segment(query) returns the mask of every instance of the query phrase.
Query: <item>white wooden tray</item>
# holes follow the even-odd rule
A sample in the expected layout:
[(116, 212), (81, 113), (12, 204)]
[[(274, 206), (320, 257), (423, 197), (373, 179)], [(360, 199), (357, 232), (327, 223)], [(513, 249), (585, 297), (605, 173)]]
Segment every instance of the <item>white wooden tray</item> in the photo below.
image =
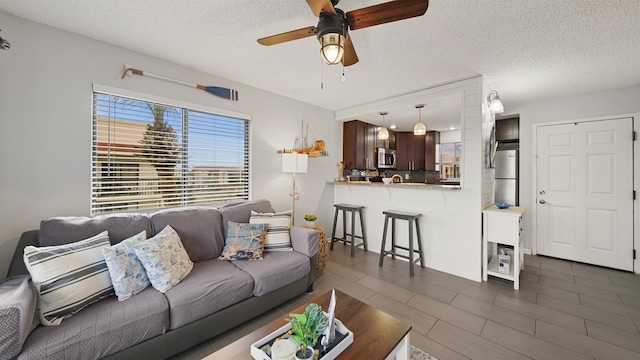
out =
[[(324, 354), (321, 354), (320, 359), (327, 360), (333, 360), (340, 354), (350, 345), (353, 343), (354, 335), (351, 331), (344, 326), (344, 324), (337, 319), (335, 319), (336, 327), (337, 332), (347, 335), (341, 341), (328, 352)], [(288, 323), (270, 334), (251, 345), (251, 356), (257, 360), (272, 360), (260, 347), (261, 347), (268, 343), (273, 339), (282, 335), (291, 329), (291, 324)]]

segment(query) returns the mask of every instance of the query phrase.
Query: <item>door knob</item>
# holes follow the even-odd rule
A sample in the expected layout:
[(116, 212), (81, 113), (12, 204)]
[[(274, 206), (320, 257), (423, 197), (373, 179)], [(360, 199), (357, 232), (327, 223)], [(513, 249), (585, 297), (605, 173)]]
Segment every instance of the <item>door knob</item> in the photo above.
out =
[(545, 191), (544, 190), (540, 190), (539, 193), (540, 195), (544, 195), (545, 193)]
[(547, 202), (544, 200), (540, 200), (539, 202), (540, 204), (544, 204)]

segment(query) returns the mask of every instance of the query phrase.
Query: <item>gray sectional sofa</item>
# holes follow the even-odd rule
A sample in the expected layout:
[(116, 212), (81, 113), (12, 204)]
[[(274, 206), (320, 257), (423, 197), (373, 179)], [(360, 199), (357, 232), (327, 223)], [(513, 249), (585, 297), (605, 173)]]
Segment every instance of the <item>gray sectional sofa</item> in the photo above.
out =
[[(255, 200), (226, 205), (220, 208), (204, 207), (190, 207), (164, 210), (151, 214), (118, 214), (87, 218), (56, 218), (43, 221), (39, 230), (28, 231), (23, 234), (14, 254), (6, 282), (0, 285), (0, 318), (5, 309), (21, 326), (0, 326), (0, 340), (5, 349), (15, 349), (26, 338), (17, 359), (164, 359), (224, 332), (273, 308), (311, 289), (315, 276), (318, 245), (318, 233), (311, 229), (292, 227), (290, 233), (294, 251), (265, 253), (262, 261), (226, 261), (217, 259), (223, 248), (228, 220), (247, 224), (252, 210), (259, 212), (274, 212), (268, 200)], [(149, 237), (163, 229), (168, 223), (175, 229), (194, 264), (192, 272), (178, 284), (163, 294), (150, 286), (128, 300), (120, 301), (113, 296), (88, 306), (57, 326), (36, 325), (31, 331), (36, 294), (33, 286), (28, 287), (28, 273), (23, 261), (23, 250), (26, 245), (45, 246), (73, 242), (92, 236), (101, 231), (108, 230), (112, 245), (145, 229)], [(27, 296), (22, 296), (17, 310), (1, 302), (12, 301), (11, 292), (21, 287)]]

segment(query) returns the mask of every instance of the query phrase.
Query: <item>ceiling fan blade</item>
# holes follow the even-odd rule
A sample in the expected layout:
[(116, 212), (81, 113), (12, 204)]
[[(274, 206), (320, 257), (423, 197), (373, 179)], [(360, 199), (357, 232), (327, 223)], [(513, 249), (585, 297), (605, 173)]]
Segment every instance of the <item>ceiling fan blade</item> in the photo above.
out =
[(428, 9), (429, 0), (396, 0), (351, 11), (346, 14), (348, 24), (350, 29), (354, 30), (387, 23), (419, 16), (424, 15)]
[(345, 39), (344, 48), (344, 54), (342, 60), (342, 64), (345, 66), (349, 66), (354, 64), (358, 62), (359, 60), (350, 36), (346, 36), (348, 37)]
[(279, 34), (263, 38), (256, 40), (261, 44), (267, 46), (273, 45), (281, 43), (299, 39), (311, 36), (317, 35), (317, 29), (314, 25), (309, 27), (303, 28)]
[(319, 17), (322, 12), (334, 15), (336, 14), (336, 12), (330, 0), (307, 0), (307, 2), (309, 6), (313, 12), (316, 17)]

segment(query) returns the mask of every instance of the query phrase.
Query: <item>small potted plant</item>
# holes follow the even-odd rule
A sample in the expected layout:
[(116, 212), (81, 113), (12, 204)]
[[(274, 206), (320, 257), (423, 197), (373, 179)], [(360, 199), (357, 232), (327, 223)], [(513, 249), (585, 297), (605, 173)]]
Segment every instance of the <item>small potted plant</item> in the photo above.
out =
[(311, 229), (315, 228), (315, 222), (317, 218), (316, 215), (312, 214), (306, 214), (304, 217), (304, 218), (306, 222), (306, 227)]
[(319, 337), (325, 330), (329, 323), (328, 319), (319, 305), (311, 302), (306, 308), (304, 314), (290, 314), (291, 318), (289, 320), (291, 324), (293, 333), (287, 337), (296, 343), (301, 348), (296, 353), (296, 359), (303, 360), (312, 359), (314, 355), (313, 349), (317, 342)]

